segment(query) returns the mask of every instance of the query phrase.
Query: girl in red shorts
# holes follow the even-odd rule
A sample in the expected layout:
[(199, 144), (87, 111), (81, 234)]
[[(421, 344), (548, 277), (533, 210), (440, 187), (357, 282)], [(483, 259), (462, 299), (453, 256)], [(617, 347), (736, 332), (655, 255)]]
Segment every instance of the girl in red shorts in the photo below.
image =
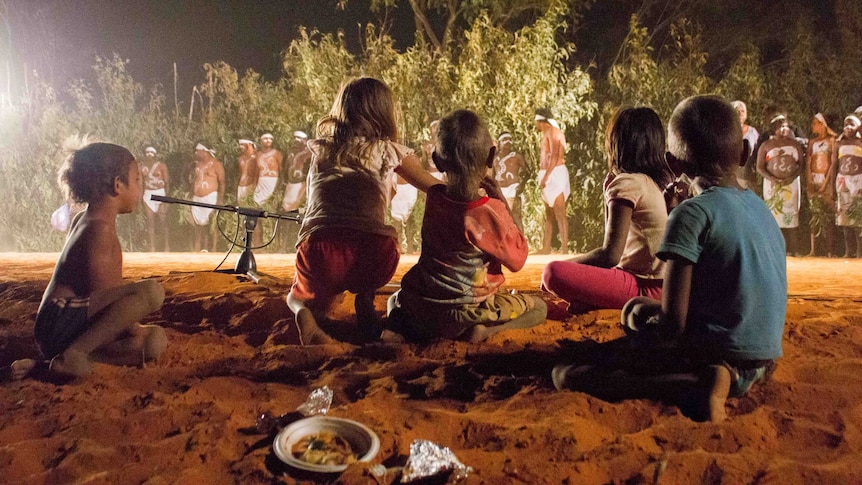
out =
[(342, 87), (329, 114), (318, 123), (316, 140), (309, 142), (312, 156), (307, 182), (307, 207), (298, 236), (295, 279), (287, 298), (288, 307), (294, 312), (303, 345), (329, 343), (332, 339), (316, 324), (337, 296), (347, 290), (356, 294), (355, 309), (361, 332), (366, 340), (379, 338), (381, 331), (380, 318), (374, 307), (374, 296), (377, 290), (388, 282), (395, 272), (399, 259), (395, 229), (385, 223), (385, 215), (393, 190), (393, 171), (422, 191), (438, 181), (425, 172), (413, 151), (397, 142), (395, 105), (391, 91), (382, 81), (364, 76), (348, 81)]

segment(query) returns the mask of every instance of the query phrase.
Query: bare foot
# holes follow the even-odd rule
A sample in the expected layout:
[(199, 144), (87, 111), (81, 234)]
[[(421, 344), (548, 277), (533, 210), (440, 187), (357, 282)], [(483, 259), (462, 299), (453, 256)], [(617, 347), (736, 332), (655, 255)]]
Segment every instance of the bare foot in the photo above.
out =
[(143, 327), (146, 332), (142, 348), (143, 357), (143, 361), (155, 360), (159, 359), (166, 349), (167, 341), (166, 333), (162, 327), (155, 325), (144, 325)]
[(48, 370), (52, 374), (63, 377), (82, 377), (92, 373), (92, 365), (87, 355), (82, 352), (72, 349), (69, 349), (51, 359)]
[(45, 364), (45, 361), (37, 361), (33, 359), (20, 359), (13, 362), (10, 366), (10, 376), (12, 380), (21, 380), (35, 372), (37, 367), (40, 363)]
[(731, 379), (730, 371), (724, 366), (717, 365), (710, 367), (706, 383), (709, 388), (708, 401), (707, 405), (709, 421), (716, 423), (720, 423), (727, 418), (725, 407), (726, 400), (730, 391)]
[(301, 345), (317, 345), (335, 343), (335, 340), (326, 334), (318, 325), (311, 311), (306, 308), (302, 308), (296, 315), (296, 322), (299, 332)]

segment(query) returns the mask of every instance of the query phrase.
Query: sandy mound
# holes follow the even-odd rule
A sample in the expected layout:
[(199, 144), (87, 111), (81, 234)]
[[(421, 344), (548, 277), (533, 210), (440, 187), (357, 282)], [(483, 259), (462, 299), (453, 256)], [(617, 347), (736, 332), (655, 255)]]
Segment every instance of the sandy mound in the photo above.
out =
[[(579, 358), (623, 334), (617, 327), (618, 311), (599, 311), (571, 318), (552, 300), (548, 323), (533, 329), (501, 333), (480, 346), (444, 341), (421, 345), (358, 345), (350, 339), (352, 299), (348, 296), (333, 308), (329, 330), (346, 341), (342, 344), (300, 348), (292, 317), (283, 300), (294, 268), (290, 256), (259, 255), (257, 267), (271, 274), (256, 285), (236, 276), (206, 272), (222, 259), (216, 255), (165, 254), (161, 255), (128, 254), (126, 276), (158, 278), (168, 295), (163, 309), (146, 320), (166, 327), (171, 342), (164, 359), (143, 369), (98, 365), (92, 377), (66, 386), (34, 380), (0, 384), (0, 483), (315, 483), (334, 479), (297, 472), (281, 464), (271, 451), (271, 437), (255, 432), (255, 417), (265, 410), (280, 414), (295, 409), (313, 389), (326, 385), (336, 393), (330, 415), (358, 420), (377, 431), (382, 445), (376, 461), (392, 468), (404, 464), (413, 439), (426, 439), (451, 448), (461, 461), (474, 468), (469, 483), (862, 483), (862, 283), (853, 277), (862, 271), (862, 261), (790, 259), (790, 292), (784, 356), (772, 381), (729, 403), (730, 419), (719, 425), (691, 421), (677, 406), (642, 400), (609, 403), (583, 393), (554, 391), (549, 376), (552, 365), (562, 358)], [(37, 354), (32, 339), (32, 322), (57, 255), (0, 254), (0, 365)], [(510, 288), (535, 293), (545, 259), (532, 259), (525, 270), (509, 279)], [(382, 314), (390, 288), (379, 293), (376, 304)], [(415, 259), (404, 258), (396, 281)]]

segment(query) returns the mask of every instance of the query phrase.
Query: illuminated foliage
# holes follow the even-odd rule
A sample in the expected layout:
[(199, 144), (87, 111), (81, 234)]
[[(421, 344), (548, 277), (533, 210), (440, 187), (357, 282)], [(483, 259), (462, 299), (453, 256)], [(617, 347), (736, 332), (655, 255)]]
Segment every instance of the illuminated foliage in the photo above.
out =
[[(400, 0), (416, 14), (417, 37), (413, 46), (397, 51), (385, 27), (366, 25), (360, 49), (348, 50), (342, 34), (300, 29), (296, 38), (282, 53), (283, 76), (268, 81), (252, 70), (241, 73), (223, 61), (202, 65), (204, 76), (193, 91), (168, 100), (161, 86), (144, 87), (128, 74), (129, 61), (117, 55), (94, 61), (95, 84), (74, 81), (60, 90), (35, 76), (21, 97), (0, 104), (0, 227), (9, 228), (0, 235), (0, 250), (59, 250), (64, 235), (48, 231), (48, 217), (63, 201), (55, 183), (63, 139), (87, 133), (127, 146), (138, 156), (147, 144), (155, 145), (171, 173), (170, 196), (188, 197), (186, 178), (195, 141), (206, 140), (225, 164), (228, 180), (227, 201), (231, 203), (236, 181), (237, 138), (258, 138), (265, 130), (274, 133), (277, 147), (284, 149), (293, 129), (313, 133), (316, 122), (327, 112), (341, 83), (350, 76), (367, 75), (379, 77), (392, 87), (400, 106), (399, 138), (416, 150), (430, 136), (429, 123), (455, 108), (471, 108), (486, 118), (493, 135), (509, 130), (528, 164), (524, 188), (524, 223), (532, 248), (539, 245), (543, 212), (536, 181), (539, 135), (533, 127), (534, 109), (549, 107), (565, 129), (569, 145), (567, 156), (573, 192), (566, 208), (570, 218), (570, 250), (581, 251), (600, 245), (603, 231), (601, 184), (605, 174), (604, 128), (613, 111), (621, 105), (651, 106), (666, 120), (678, 100), (694, 94), (713, 92), (748, 102), (750, 124), (763, 126), (769, 109), (785, 108), (802, 127), (818, 110), (836, 120), (862, 102), (862, 66), (857, 51), (862, 32), (862, 4), (848, 0), (836, 0), (835, 29), (826, 37), (805, 21), (783, 27), (793, 41), (782, 45), (784, 57), (765, 63), (757, 42), (735, 39), (724, 70), (709, 72), (710, 53), (715, 51), (699, 25), (678, 15), (663, 16), (650, 29), (640, 22), (658, 3), (646, 2), (630, 20), (628, 32), (613, 65), (599, 74), (593, 65), (576, 66), (571, 23), (591, 1)], [(120, 232), (125, 250), (143, 249), (142, 214), (121, 221)], [(171, 246), (181, 250), (187, 236), (180, 210), (172, 210), (171, 224), (177, 239)], [(422, 216), (421, 198), (412, 217), (417, 227)], [(394, 0), (373, 1), (380, 9), (392, 8)]]

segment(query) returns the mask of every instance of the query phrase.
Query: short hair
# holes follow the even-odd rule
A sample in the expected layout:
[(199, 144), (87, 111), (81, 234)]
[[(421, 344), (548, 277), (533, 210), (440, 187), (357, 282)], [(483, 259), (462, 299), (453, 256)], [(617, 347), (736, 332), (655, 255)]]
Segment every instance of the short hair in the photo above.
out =
[(649, 107), (634, 108), (628, 107), (617, 111), (608, 124), (606, 135), (606, 144), (610, 165), (623, 173), (642, 173), (654, 180), (659, 187), (664, 188), (672, 179), (665, 158), (665, 137), (663, 125), (657, 113)]
[(715, 182), (726, 174), (735, 170), (738, 165), (742, 151), (743, 139), (737, 111), (721, 97), (713, 95), (688, 97), (677, 105), (668, 123), (668, 151), (676, 158), (695, 167), (694, 174)]
[(553, 114), (550, 109), (546, 108), (540, 108), (536, 110), (535, 114), (542, 117), (546, 119), (552, 119), (554, 118)]
[(492, 147), (494, 143), (486, 125), (476, 113), (468, 110), (455, 110), (441, 119), (435, 143), (435, 152), (438, 158), (442, 159), (444, 167), (439, 167), (446, 172), (449, 179), (449, 183), (459, 189), (463, 189), (470, 185), (484, 178), (487, 168), (486, 164)]
[(98, 142), (89, 144), (72, 152), (64, 161), (58, 172), (58, 183), (66, 196), (79, 203), (88, 203), (97, 201), (108, 195), (113, 194), (115, 179), (119, 178), (125, 184), (129, 183), (128, 173), (130, 164), (134, 162), (136, 158), (125, 148), (116, 144)]

